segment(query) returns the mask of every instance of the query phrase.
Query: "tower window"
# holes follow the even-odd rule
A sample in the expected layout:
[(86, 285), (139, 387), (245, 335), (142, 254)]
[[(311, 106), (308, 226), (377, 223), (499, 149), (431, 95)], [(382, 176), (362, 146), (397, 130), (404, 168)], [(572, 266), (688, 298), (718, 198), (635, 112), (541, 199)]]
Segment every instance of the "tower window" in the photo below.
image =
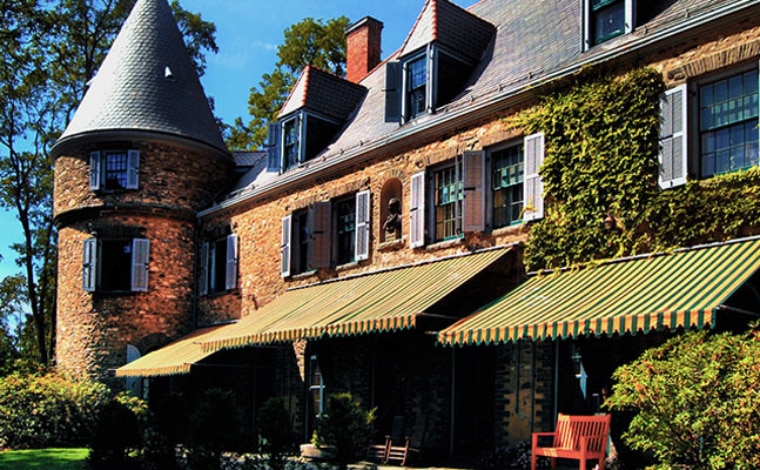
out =
[(138, 188), (139, 166), (140, 155), (138, 150), (119, 150), (115, 151), (95, 151), (90, 153), (90, 189), (94, 191), (100, 190), (109, 191), (113, 191)]
[(128, 239), (103, 239), (91, 238), (84, 241), (83, 256), (83, 290), (91, 292), (95, 291), (110, 292), (147, 291), (149, 252), (149, 240), (140, 238)]

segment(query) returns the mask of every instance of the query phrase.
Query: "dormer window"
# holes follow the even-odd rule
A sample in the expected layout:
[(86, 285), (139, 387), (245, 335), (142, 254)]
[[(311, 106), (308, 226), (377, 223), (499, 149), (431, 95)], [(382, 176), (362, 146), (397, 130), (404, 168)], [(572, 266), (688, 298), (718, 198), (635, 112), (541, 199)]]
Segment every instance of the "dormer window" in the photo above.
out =
[(447, 104), (460, 93), (473, 68), (473, 63), (463, 57), (436, 44), (429, 44), (424, 50), (403, 58), (398, 62), (387, 63), (386, 74), (386, 122), (406, 122), (424, 114), (429, 111), (433, 112), (438, 108)]
[(585, 50), (618, 36), (632, 32), (634, 22), (634, 6), (635, 0), (585, 0)]
[(408, 118), (413, 118), (426, 112), (427, 96), (427, 73), (426, 58), (424, 55), (420, 57), (410, 61), (405, 64), (406, 99), (406, 106)]
[(268, 170), (283, 173), (313, 158), (329, 144), (340, 127), (339, 121), (311, 112), (300, 110), (296, 114), (284, 118), (270, 124), (267, 145), (269, 154), (268, 159)]

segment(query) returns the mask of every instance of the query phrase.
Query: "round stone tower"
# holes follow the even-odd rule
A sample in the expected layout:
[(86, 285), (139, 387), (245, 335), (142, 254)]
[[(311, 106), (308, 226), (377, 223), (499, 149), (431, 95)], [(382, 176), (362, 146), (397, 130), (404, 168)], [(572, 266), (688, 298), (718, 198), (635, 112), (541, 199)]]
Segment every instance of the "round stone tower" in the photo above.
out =
[(55, 160), (54, 218), (59, 231), (59, 254), (57, 300), (58, 319), (56, 356), (58, 369), (105, 380), (110, 376), (109, 370), (193, 330), (197, 211), (208, 206), (226, 185), (233, 166), (185, 45), (166, 0), (138, 0), (84, 97), (72, 121), (53, 148)]

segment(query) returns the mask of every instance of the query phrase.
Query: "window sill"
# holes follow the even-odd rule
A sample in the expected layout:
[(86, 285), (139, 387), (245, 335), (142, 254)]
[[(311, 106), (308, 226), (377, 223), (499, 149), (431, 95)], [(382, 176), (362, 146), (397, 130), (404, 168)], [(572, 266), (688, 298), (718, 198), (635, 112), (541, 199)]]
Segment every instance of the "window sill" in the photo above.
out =
[(338, 272), (353, 268), (358, 266), (360, 262), (358, 261), (352, 261), (347, 263), (339, 265), (335, 267), (335, 271)]
[(201, 296), (201, 298), (205, 298), (210, 299), (222, 296), (233, 292), (237, 290), (237, 288), (233, 289), (225, 290), (206, 294)]
[(291, 275), (289, 278), (292, 280), (300, 280), (309, 278), (309, 277), (314, 275), (318, 271), (314, 270), (311, 270), (300, 273)]
[(525, 222), (520, 222), (515, 224), (502, 227), (495, 229), (491, 232), (493, 236), (499, 236), (518, 233), (523, 230), (526, 225)]
[(454, 247), (464, 244), (464, 237), (459, 237), (454, 239), (437, 242), (426, 246), (425, 249), (428, 250), (436, 250)]
[(378, 245), (378, 251), (382, 252), (389, 251), (393, 251), (401, 249), (406, 245), (406, 237), (403, 237), (392, 240), (390, 240), (382, 242)]

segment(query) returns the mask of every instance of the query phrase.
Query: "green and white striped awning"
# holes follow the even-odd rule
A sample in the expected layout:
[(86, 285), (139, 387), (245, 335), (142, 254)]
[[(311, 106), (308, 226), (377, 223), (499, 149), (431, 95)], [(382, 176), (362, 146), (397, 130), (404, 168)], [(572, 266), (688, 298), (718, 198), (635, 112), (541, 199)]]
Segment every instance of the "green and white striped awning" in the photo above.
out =
[(760, 239), (747, 239), (739, 241), (680, 250), (673, 253), (641, 256), (573, 269), (533, 275), (529, 280), (504, 296), (439, 333), (438, 342), (445, 345), (484, 344), (497, 344), (521, 340), (537, 340), (644, 332), (665, 328), (690, 327), (700, 328), (714, 324), (716, 312), (732, 294), (760, 268)]
[(326, 337), (350, 336), (408, 330), (416, 328), (418, 317), (429, 313), (429, 309), (471, 279), (503, 257), (512, 248), (502, 247), (466, 255), (462, 255), (338, 279), (288, 291), (237, 323), (223, 328), (200, 343), (204, 352), (212, 352), (217, 350)]

